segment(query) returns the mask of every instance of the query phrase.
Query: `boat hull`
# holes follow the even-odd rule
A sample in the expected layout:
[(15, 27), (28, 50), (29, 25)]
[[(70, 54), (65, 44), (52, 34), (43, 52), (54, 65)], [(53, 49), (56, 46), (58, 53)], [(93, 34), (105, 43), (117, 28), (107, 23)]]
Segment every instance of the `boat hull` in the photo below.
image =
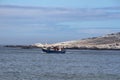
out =
[(64, 50), (60, 51), (50, 50), (42, 49), (43, 52), (50, 53), (65, 53), (67, 51)]

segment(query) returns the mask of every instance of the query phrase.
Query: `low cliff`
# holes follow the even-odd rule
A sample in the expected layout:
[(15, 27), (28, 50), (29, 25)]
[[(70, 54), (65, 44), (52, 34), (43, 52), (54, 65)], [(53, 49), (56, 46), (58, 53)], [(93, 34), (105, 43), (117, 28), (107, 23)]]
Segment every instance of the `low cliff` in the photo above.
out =
[[(114, 33), (99, 37), (96, 37), (84, 39), (75, 41), (69, 41), (63, 42), (52, 44), (49, 45), (52, 46), (58, 46), (66, 48), (77, 49), (111, 49), (120, 50), (120, 32), (118, 33)], [(35, 45), (38, 46), (40, 45)], [(43, 44), (42, 46), (44, 46)]]
[(76, 41), (70, 41), (58, 43), (54, 44), (54, 45), (63, 47), (68, 48), (84, 49), (118, 49), (119, 51), (120, 47), (120, 32), (118, 33), (114, 33), (99, 37), (96, 37), (84, 39)]

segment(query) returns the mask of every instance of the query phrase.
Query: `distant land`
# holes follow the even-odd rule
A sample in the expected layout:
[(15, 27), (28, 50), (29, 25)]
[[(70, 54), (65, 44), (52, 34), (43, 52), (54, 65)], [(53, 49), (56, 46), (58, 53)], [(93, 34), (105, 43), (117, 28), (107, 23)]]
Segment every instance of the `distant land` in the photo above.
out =
[(18, 45), (20, 46), (15, 45), (17, 46), (10, 45), (12, 46), (8, 45), (4, 46), (7, 47), (20, 47), (25, 49), (34, 48), (41, 48), (47, 46), (56, 46), (63, 47), (69, 49), (83, 49), (98, 50), (120, 50), (120, 32), (117, 33), (115, 33), (104, 35), (106, 36), (95, 37), (89, 38), (78, 40), (70, 41), (62, 42), (51, 44), (44, 44), (38, 43), (31, 45), (27, 46), (23, 45), (25, 46), (20, 45), (22, 46)]
[[(53, 46), (58, 46), (71, 49), (101, 49), (99, 50), (104, 49), (111, 49), (120, 50), (120, 32), (116, 33), (108, 34), (107, 35), (98, 37), (94, 37), (80, 40), (69, 41), (63, 42), (52, 44), (49, 45)], [(33, 46), (41, 47), (46, 46), (41, 44), (36, 44)]]

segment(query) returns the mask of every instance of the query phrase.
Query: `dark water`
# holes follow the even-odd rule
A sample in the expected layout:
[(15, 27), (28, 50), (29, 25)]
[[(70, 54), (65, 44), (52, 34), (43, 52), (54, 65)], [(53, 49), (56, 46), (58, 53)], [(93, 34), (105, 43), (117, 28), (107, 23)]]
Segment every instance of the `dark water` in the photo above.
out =
[(0, 48), (0, 80), (120, 80), (120, 51), (116, 51), (108, 50), (104, 51), (100, 50), (99, 51), (95, 50), (67, 50), (67, 53), (65, 54), (47, 54), (43, 53), (40, 49), (28, 49), (10, 48)]

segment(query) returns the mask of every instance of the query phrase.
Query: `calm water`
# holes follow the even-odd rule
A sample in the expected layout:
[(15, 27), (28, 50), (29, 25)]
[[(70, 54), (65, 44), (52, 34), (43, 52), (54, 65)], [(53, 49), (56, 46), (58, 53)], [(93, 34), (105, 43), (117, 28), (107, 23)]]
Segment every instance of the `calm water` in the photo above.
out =
[(2, 48), (1, 46), (0, 51), (0, 80), (120, 80), (120, 51), (111, 51), (113, 50), (107, 51), (108, 50), (104, 51), (100, 50), (99, 51), (95, 50), (67, 50), (67, 53), (65, 54), (47, 54), (43, 53), (40, 49), (28, 49), (10, 48)]

